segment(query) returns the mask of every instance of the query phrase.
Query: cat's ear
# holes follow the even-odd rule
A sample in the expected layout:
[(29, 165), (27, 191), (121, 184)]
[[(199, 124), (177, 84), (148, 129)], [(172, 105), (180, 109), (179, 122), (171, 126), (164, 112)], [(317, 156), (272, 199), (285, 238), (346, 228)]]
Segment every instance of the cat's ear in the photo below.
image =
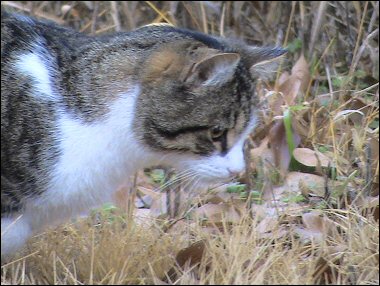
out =
[(256, 47), (250, 47), (248, 54), (248, 59), (250, 66), (250, 72), (253, 77), (257, 77), (264, 78), (270, 77), (271, 74), (275, 73), (279, 64), (281, 60), (287, 52), (287, 50), (282, 48), (274, 47), (276, 48)]
[(214, 86), (222, 85), (232, 78), (235, 72), (237, 66), (240, 60), (240, 55), (236, 53), (222, 53), (210, 56), (194, 64), (185, 80), (185, 82), (197, 85)]

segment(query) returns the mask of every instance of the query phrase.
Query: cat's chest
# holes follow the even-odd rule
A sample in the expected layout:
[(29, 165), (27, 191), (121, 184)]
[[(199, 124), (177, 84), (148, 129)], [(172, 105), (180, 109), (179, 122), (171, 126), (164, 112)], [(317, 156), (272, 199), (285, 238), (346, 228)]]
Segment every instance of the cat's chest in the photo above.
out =
[[(57, 132), (59, 147), (61, 151), (60, 158), (54, 169), (53, 176), (53, 181), (63, 190), (70, 190), (70, 185), (93, 189), (112, 188), (122, 180), (127, 179), (129, 174), (141, 167), (140, 163), (144, 161), (144, 155), (143, 148), (136, 139), (132, 128), (135, 110), (135, 102), (140, 90), (139, 86), (130, 87), (129, 91), (122, 94), (110, 105), (108, 113), (99, 120), (92, 123), (83, 122), (72, 114), (66, 112), (62, 112), (57, 121)], [(82, 191), (80, 187), (76, 187), (78, 192)]]
[(49, 181), (47, 189), (44, 194), (33, 200), (32, 204), (28, 207), (33, 217), (38, 216), (41, 224), (48, 224), (52, 221), (60, 221), (98, 205), (102, 202), (111, 201), (113, 192), (119, 187), (129, 180), (136, 170), (140, 168), (150, 160), (150, 155), (133, 135), (132, 124), (134, 116), (134, 106), (140, 87), (135, 86), (113, 103), (107, 116), (94, 123), (85, 123), (71, 114), (62, 111), (56, 123), (56, 142), (58, 142), (59, 158), (49, 173)]

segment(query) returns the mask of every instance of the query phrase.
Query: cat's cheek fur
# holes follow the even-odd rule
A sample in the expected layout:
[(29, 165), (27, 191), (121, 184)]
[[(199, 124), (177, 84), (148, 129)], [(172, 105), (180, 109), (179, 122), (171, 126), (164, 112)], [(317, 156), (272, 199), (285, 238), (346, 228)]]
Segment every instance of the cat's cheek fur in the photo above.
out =
[(193, 171), (201, 180), (204, 184), (218, 182), (218, 181), (230, 179), (239, 173), (243, 172), (245, 168), (244, 147), (245, 140), (253, 130), (257, 124), (257, 118), (255, 114), (251, 119), (247, 126), (240, 136), (240, 137), (230, 150), (224, 155), (218, 154), (214, 154), (208, 157), (200, 159), (184, 160), (183, 161), (182, 169), (188, 169)]
[(226, 170), (225, 172), (227, 176), (232, 176), (244, 171), (245, 167), (245, 165), (243, 149), (245, 139), (246, 138), (242, 139), (237, 143), (231, 149), (227, 154), (223, 156), (219, 155), (216, 156), (211, 158), (212, 162), (213, 166), (214, 165), (218, 168)]
[(234, 145), (228, 153), (223, 156), (219, 154), (215, 154), (209, 157), (199, 160), (187, 162), (189, 168), (195, 172), (205, 183), (209, 182), (213, 182), (222, 180), (229, 179), (236, 175), (244, 170), (245, 166), (244, 156), (243, 151), (244, 140), (242, 140)]

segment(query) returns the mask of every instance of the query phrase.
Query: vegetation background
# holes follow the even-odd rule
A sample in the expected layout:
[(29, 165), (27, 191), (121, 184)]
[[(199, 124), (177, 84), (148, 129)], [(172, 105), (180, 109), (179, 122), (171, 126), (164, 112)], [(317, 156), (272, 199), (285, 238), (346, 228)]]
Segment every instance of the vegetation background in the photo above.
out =
[(247, 143), (247, 172), (236, 182), (205, 192), (184, 192), (192, 181), (177, 183), (171, 170), (157, 168), (137, 174), (130, 185), (120, 189), (115, 199), (115, 205), (110, 204), (92, 212), (90, 216), (47, 231), (31, 240), (27, 250), (1, 268), (1, 283), (6, 284), (379, 284), (379, 278), (379, 154), (379, 1), (103, 1), (1, 1), (1, 8), (54, 21), (77, 30), (94, 35), (117, 31), (128, 31), (150, 23), (167, 23), (212, 34), (243, 39), (251, 45), (275, 45), (288, 47), (287, 57), (271, 81), (259, 81), (258, 93), (266, 107), (263, 111), (262, 124)]

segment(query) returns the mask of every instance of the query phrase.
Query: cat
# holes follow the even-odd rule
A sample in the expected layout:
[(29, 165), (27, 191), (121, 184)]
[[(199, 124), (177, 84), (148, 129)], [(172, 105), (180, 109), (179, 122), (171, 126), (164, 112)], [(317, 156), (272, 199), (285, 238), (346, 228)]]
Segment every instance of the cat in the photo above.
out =
[(24, 245), (29, 237), (48, 226), (61, 222), (103, 202), (110, 201), (113, 193), (136, 170), (158, 164), (164, 164), (190, 172), (204, 184), (230, 180), (245, 168), (243, 148), (245, 139), (256, 126), (260, 105), (255, 90), (256, 77), (269, 65), (285, 54), (287, 50), (277, 47), (252, 47), (240, 42), (171, 26), (146, 26), (133, 31), (100, 36), (90, 36), (53, 23), (18, 14), (2, 11), (1, 22), (1, 258), (12, 255)]

